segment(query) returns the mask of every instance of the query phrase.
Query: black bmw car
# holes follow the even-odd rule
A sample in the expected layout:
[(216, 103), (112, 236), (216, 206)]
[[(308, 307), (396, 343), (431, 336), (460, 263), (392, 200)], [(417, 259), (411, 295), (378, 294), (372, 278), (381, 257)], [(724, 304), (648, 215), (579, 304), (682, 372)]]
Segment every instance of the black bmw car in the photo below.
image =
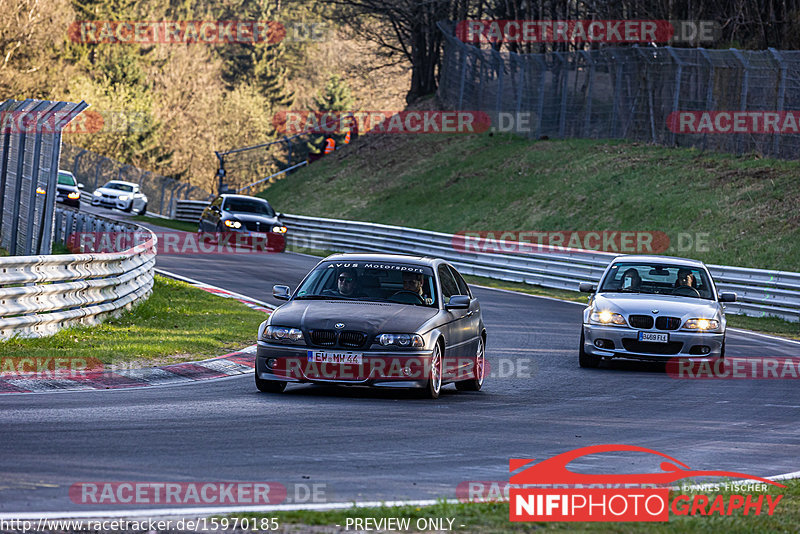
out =
[(263, 392), (281, 393), (288, 383), (326, 383), (380, 387), (416, 388), (429, 398), (437, 398), (443, 385), (453, 382), (458, 390), (480, 391), (484, 380), (486, 332), (478, 302), (459, 273), (445, 261), (433, 258), (377, 254), (337, 254), (324, 259), (304, 279), (293, 294), (288, 286), (274, 285), (273, 296), (288, 302), (275, 310), (259, 328), (255, 376), (256, 387)]
[(57, 178), (57, 202), (79, 209), (80, 207), (81, 190), (84, 184), (78, 184), (73, 174), (69, 171), (59, 170)]
[(268, 242), (268, 250), (279, 252), (285, 251), (285, 240), (287, 229), (280, 220), (279, 215), (265, 199), (245, 195), (223, 194), (215, 198), (202, 214), (198, 223), (198, 233), (238, 233), (266, 235)]

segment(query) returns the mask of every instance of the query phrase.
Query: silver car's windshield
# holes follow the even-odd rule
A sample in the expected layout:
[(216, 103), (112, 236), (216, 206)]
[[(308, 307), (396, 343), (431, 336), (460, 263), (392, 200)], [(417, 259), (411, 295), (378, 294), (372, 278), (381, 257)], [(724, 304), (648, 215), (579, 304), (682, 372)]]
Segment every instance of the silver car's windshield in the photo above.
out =
[(432, 270), (428, 267), (413, 264), (360, 262), (325, 262), (316, 268), (304, 281), (295, 293), (295, 299), (335, 299), (389, 302), (430, 307), (436, 307), (436, 285)]
[(714, 296), (710, 278), (705, 269), (701, 268), (659, 263), (617, 263), (611, 267), (601, 285), (600, 292), (611, 292), (672, 295), (714, 300)]
[(118, 183), (114, 182), (110, 182), (103, 187), (109, 189), (117, 190), (127, 192), (133, 192), (134, 188), (133, 186), (126, 184)]

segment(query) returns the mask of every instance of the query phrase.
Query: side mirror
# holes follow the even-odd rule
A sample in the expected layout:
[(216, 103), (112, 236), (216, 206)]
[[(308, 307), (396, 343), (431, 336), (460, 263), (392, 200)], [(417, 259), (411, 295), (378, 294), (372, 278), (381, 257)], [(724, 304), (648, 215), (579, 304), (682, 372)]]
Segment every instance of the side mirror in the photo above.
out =
[(470, 302), (470, 297), (466, 295), (455, 295), (450, 298), (449, 303), (445, 306), (447, 310), (458, 309), (465, 309), (469, 308)]
[(78, 183), (77, 186), (81, 190), (85, 188), (84, 184), (82, 183)]
[(719, 301), (722, 302), (736, 302), (737, 298), (737, 296), (735, 292), (721, 292), (719, 296)]
[(579, 290), (580, 292), (589, 293), (593, 293), (595, 292), (597, 288), (596, 284), (589, 282), (580, 282), (579, 286)]
[(290, 287), (283, 285), (273, 285), (273, 297), (280, 300), (289, 300), (291, 297)]

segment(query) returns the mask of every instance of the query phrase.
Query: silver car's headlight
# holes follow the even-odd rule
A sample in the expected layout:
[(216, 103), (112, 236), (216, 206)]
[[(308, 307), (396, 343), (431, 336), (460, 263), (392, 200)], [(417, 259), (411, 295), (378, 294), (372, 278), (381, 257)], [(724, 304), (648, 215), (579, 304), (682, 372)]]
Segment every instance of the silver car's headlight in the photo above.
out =
[(378, 343), (384, 346), (396, 346), (410, 348), (420, 348), (424, 346), (423, 338), (418, 334), (407, 334), (403, 333), (399, 334), (384, 333), (377, 336)]
[(130, 199), (131, 197), (128, 195), (121, 195), (116, 198), (121, 201), (126, 201)]
[(718, 330), (720, 326), (720, 322), (716, 319), (696, 318), (688, 319), (682, 328), (689, 330), (704, 331), (711, 331)]
[(275, 341), (287, 343), (302, 343), (304, 338), (301, 329), (279, 326), (268, 326), (263, 333), (263, 339), (269, 341)]
[(93, 196), (97, 197), (101, 197), (102, 195), (102, 193), (98, 191), (94, 191), (93, 194)]
[(605, 310), (600, 311), (592, 311), (590, 318), (590, 322), (598, 324), (613, 326), (627, 326), (626, 320), (624, 318), (621, 314)]

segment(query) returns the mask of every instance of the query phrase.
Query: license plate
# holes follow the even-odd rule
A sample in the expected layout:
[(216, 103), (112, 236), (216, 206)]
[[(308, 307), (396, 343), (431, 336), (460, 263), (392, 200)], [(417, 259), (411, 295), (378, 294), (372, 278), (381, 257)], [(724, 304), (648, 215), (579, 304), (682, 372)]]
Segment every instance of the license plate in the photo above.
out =
[(669, 343), (669, 334), (665, 333), (647, 332), (643, 332), (639, 331), (638, 340), (641, 341), (663, 343)]
[(307, 353), (309, 362), (320, 363), (353, 364), (362, 364), (362, 353), (342, 352), (316, 351), (309, 350)]

